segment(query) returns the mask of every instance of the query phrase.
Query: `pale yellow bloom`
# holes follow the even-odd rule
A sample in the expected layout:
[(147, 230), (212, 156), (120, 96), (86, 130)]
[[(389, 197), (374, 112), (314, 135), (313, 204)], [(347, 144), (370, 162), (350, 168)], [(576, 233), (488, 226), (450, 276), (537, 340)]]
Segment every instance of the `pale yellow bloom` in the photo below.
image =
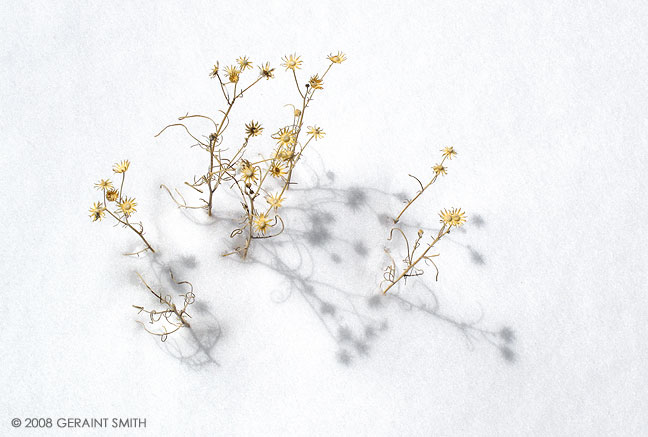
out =
[(124, 160), (114, 165), (113, 170), (116, 173), (124, 173), (128, 170), (130, 163), (128, 160)]
[(253, 224), (255, 229), (265, 235), (267, 231), (271, 226), (271, 219), (263, 213), (260, 213), (254, 216)]
[(265, 198), (267, 202), (270, 206), (276, 210), (277, 209), (282, 206), (282, 202), (285, 200), (279, 193), (275, 193), (277, 194), (269, 195)]
[(232, 83), (236, 83), (239, 81), (239, 77), (241, 72), (237, 67), (233, 66), (229, 66), (225, 68), (225, 72), (228, 77), (229, 81)]
[(445, 209), (440, 212), (439, 215), (441, 218), (441, 222), (450, 227), (453, 226), (458, 227), (463, 225), (466, 221), (465, 212), (461, 211), (461, 208), (453, 208), (449, 211)]
[(316, 126), (309, 126), (308, 129), (307, 134), (313, 136), (316, 141), (319, 139), (324, 137), (325, 133), (322, 129)]
[(343, 62), (347, 59), (346, 55), (338, 50), (338, 53), (334, 55), (330, 54), (327, 58), (333, 63), (341, 64)]
[(446, 147), (440, 151), (444, 152), (443, 153), (442, 156), (447, 158), (450, 159), (458, 154), (457, 153), (453, 148), (454, 147)]
[(117, 204), (122, 213), (127, 217), (131, 215), (136, 212), (136, 208), (137, 204), (134, 198), (125, 198), (122, 202)]
[(283, 128), (272, 137), (272, 138), (277, 140), (277, 143), (281, 146), (288, 146), (294, 144), (296, 140), (294, 130), (287, 128)]
[(274, 162), (273, 162), (269, 168), (269, 172), (273, 177), (278, 178), (279, 178), (287, 173), (286, 170), (285, 166), (280, 163)]
[(107, 190), (113, 188), (112, 182), (108, 179), (106, 180), (102, 179), (97, 183), (95, 185), (96, 189), (101, 190)]
[(257, 168), (252, 165), (249, 161), (243, 159), (241, 166), (241, 174), (245, 183), (248, 184), (255, 183), (257, 179)]
[(443, 175), (447, 174), (447, 170), (446, 167), (445, 167), (440, 164), (438, 164), (433, 167), (433, 171), (434, 171), (436, 175), (443, 174)]
[(274, 78), (274, 73), (273, 73), (275, 69), (270, 67), (269, 63), (264, 64), (266, 65), (259, 66), (260, 71), (260, 75), (268, 80), (271, 78)]
[(91, 217), (93, 222), (98, 220), (101, 221), (105, 215), (105, 211), (106, 209), (101, 202), (95, 202), (89, 211), (90, 213), (89, 217), (90, 216)]
[(111, 189), (106, 192), (106, 199), (109, 201), (115, 201), (118, 199), (119, 195), (119, 194), (118, 190), (114, 189)]
[(282, 59), (284, 62), (281, 66), (285, 67), (286, 71), (290, 69), (294, 71), (301, 68), (301, 65), (303, 61), (300, 60), (300, 56), (292, 55), (282, 57)]
[(241, 71), (243, 71), (248, 68), (251, 69), (253, 68), (252, 64), (247, 56), (242, 56), (237, 59), (237, 63), (239, 64)]
[(294, 153), (292, 149), (288, 147), (281, 147), (274, 153), (273, 158), (278, 159), (285, 161), (289, 161), (294, 157)]
[(319, 78), (318, 74), (315, 75), (310, 77), (309, 84), (310, 85), (312, 89), (323, 89), (323, 80)]
[(215, 77), (218, 75), (219, 69), (219, 65), (217, 61), (217, 64), (214, 65), (211, 72), (210, 73), (210, 77), (214, 78)]

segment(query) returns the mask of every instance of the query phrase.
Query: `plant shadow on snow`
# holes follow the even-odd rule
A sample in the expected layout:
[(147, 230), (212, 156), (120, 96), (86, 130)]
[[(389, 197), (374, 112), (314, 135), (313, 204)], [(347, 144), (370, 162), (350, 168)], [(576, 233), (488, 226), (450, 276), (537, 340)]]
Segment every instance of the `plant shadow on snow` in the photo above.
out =
[[(222, 335), (222, 329), (216, 317), (211, 311), (208, 305), (201, 299), (200, 290), (197, 289), (195, 302), (188, 309), (189, 320), (192, 327), (183, 327), (176, 332), (167, 336), (164, 341), (156, 341), (159, 347), (167, 353), (191, 368), (198, 368), (211, 365), (221, 366), (214, 358), (214, 349)], [(180, 256), (167, 261), (158, 253), (148, 254), (145, 259), (148, 263), (148, 267), (144, 273), (147, 281), (152, 287), (165, 296), (170, 296), (175, 301), (179, 300), (179, 296), (187, 291), (186, 287), (180, 282), (189, 280), (191, 276), (190, 271), (198, 267), (199, 263), (195, 256), (191, 255)], [(151, 296), (133, 272), (133, 278), (144, 291), (140, 300), (144, 307), (153, 308), (160, 303), (155, 297)], [(156, 324), (140, 316), (140, 321), (147, 329), (156, 330)]]
[[(313, 181), (306, 188), (296, 184), (287, 192), (290, 202), (282, 208), (287, 228), (278, 238), (254, 241), (247, 259), (240, 263), (253, 263), (263, 266), (281, 276), (285, 285), (270, 296), (278, 304), (298, 295), (321, 324), (336, 346), (336, 359), (346, 367), (358, 359), (369, 356), (373, 345), (389, 328), (389, 317), (398, 317), (409, 312), (422, 314), (453, 329), (462, 336), (471, 351), (480, 343), (495, 348), (506, 362), (513, 363), (518, 359), (514, 349), (515, 333), (510, 327), (492, 330), (481, 327), (483, 314), (471, 321), (442, 312), (439, 296), (429, 284), (434, 282), (434, 273), (412, 279), (395, 292), (384, 295), (379, 290), (378, 282), (386, 262), (383, 251), (390, 228), (394, 226), (390, 210), (406, 198), (406, 193), (392, 193), (363, 186), (336, 187), (334, 173), (330, 171), (316, 171), (311, 168)], [(169, 336), (165, 342), (158, 342), (165, 351), (185, 364), (195, 368), (219, 364), (213, 357), (213, 351), (223, 332), (215, 316), (201, 298), (198, 290), (195, 303), (191, 308), (191, 327)], [(148, 256), (158, 284), (166, 282), (169, 287), (181, 293), (169, 278), (169, 269), (180, 279), (190, 278), (187, 271), (199, 267), (195, 257), (190, 256), (165, 262), (156, 254)], [(192, 222), (206, 227), (236, 225), (237, 218), (216, 216), (203, 219), (184, 209), (182, 214)], [(448, 236), (444, 241), (464, 248), (471, 262), (480, 267), (487, 263), (479, 251)], [(398, 226), (406, 232), (415, 232), (419, 229), (429, 232), (439, 231), (421, 223), (402, 219)], [(470, 224), (476, 228), (486, 227), (481, 215), (472, 214)], [(457, 232), (466, 234), (465, 228), (457, 228)]]
[[(384, 260), (381, 254), (393, 221), (390, 215), (376, 208), (404, 198), (404, 194), (393, 194), (372, 188), (356, 186), (341, 188), (334, 186), (335, 174), (325, 171), (325, 182), (316, 176), (316, 182), (307, 188), (295, 186), (288, 191), (288, 195), (296, 200), (283, 208), (287, 221), (286, 229), (280, 237), (255, 243), (245, 263), (252, 262), (263, 266), (282, 276), (285, 287), (272, 293), (273, 301), (283, 302), (295, 295), (299, 296), (318, 319), (337, 346), (336, 359), (344, 365), (351, 365), (355, 359), (369, 355), (372, 345), (389, 327), (388, 314), (395, 315), (404, 311), (416, 311), (456, 330), (465, 340), (470, 351), (479, 343), (495, 348), (506, 362), (516, 362), (516, 354), (514, 350), (515, 334), (509, 326), (494, 331), (480, 327), (484, 313), (474, 320), (466, 320), (443, 313), (437, 293), (427, 284), (434, 281), (434, 273), (411, 280), (404, 288), (405, 293), (381, 294), (377, 282), (373, 287), (367, 285), (370, 275), (379, 279)], [(452, 243), (465, 248), (471, 261), (477, 265), (485, 265), (484, 257), (471, 246), (449, 239)], [(427, 229), (419, 224), (402, 221), (398, 225), (404, 229)], [(476, 227), (484, 227), (484, 218), (473, 214), (472, 219)], [(372, 220), (374, 225), (364, 226)]]

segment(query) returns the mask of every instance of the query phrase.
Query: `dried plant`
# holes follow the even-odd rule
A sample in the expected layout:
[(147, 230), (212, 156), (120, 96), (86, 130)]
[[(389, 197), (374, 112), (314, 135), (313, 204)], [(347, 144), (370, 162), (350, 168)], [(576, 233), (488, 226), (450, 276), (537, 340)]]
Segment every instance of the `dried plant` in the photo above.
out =
[(229, 116), (236, 102), (251, 88), (264, 78), (268, 80), (274, 77), (274, 68), (270, 67), (269, 63), (259, 66), (259, 74), (251, 83), (244, 88), (239, 86), (242, 77), (248, 69), (253, 69), (252, 62), (244, 55), (236, 61), (237, 65), (228, 66), (221, 72), (218, 62), (210, 72), (210, 77), (218, 79), (221, 90), (226, 102), (226, 110), (220, 110), (222, 117), (219, 124), (211, 118), (204, 115), (187, 115), (179, 117), (179, 121), (195, 118), (200, 118), (208, 120), (213, 124), (214, 131), (202, 140), (192, 134), (188, 127), (183, 123), (176, 123), (168, 125), (159, 132), (156, 137), (170, 127), (178, 126), (183, 128), (190, 137), (198, 143), (194, 144), (208, 153), (208, 164), (206, 173), (198, 177), (194, 176), (193, 182), (185, 182), (186, 185), (204, 195), (207, 190), (207, 199), (201, 198), (205, 205), (197, 206), (188, 206), (178, 191), (183, 202), (178, 205), (185, 208), (206, 209), (208, 215), (212, 216), (213, 200), (214, 194), (222, 182), (236, 170), (235, 164), (246, 147), (250, 138), (259, 135), (263, 129), (253, 121), (239, 150), (229, 159), (221, 157), (223, 151), (220, 147), (223, 141), (223, 135), (229, 125)]
[(163, 296), (161, 292), (155, 291), (144, 279), (138, 272), (137, 274), (139, 278), (145, 286), (157, 299), (159, 303), (163, 305), (163, 309), (159, 310), (148, 310), (141, 306), (133, 305), (134, 308), (138, 309), (138, 314), (144, 313), (148, 314), (149, 324), (160, 326), (158, 330), (150, 330), (143, 322), (138, 321), (148, 333), (160, 337), (161, 341), (166, 341), (167, 337), (183, 327), (191, 328), (187, 318), (191, 317), (187, 312), (187, 308), (195, 302), (195, 297), (193, 285), (187, 281), (176, 281), (172, 272), (170, 271), (171, 280), (178, 285), (187, 285), (190, 289), (184, 294), (180, 294), (184, 299), (182, 308), (178, 308), (170, 295)]
[[(407, 255), (402, 259), (403, 267), (399, 269), (396, 261), (392, 256), (388, 248), (384, 248), (392, 262), (385, 268), (381, 285), (381, 289), (384, 295), (395, 285), (403, 279), (405, 283), (408, 278), (422, 275), (424, 271), (419, 263), (423, 261), (426, 265), (433, 265), (436, 271), (435, 279), (438, 280), (439, 270), (433, 259), (440, 254), (428, 254), (432, 249), (445, 235), (449, 234), (452, 228), (462, 226), (466, 220), (465, 213), (459, 208), (453, 208), (449, 210), (443, 209), (439, 214), (442, 227), (427, 245), (420, 254), (416, 251), (421, 247), (424, 231), (420, 228), (412, 246), (403, 230), (397, 227), (391, 229), (388, 240), (391, 241), (396, 230), (401, 235), (405, 243)], [(444, 165), (446, 159), (451, 160), (457, 153), (452, 146), (442, 149), (442, 161), (433, 167), (434, 175), (428, 183), (424, 186), (419, 179), (410, 174), (409, 176), (413, 178), (419, 183), (420, 189), (412, 199), (405, 201), (406, 205), (394, 220), (394, 224), (398, 222), (404, 213), (437, 179), (441, 175), (447, 174), (447, 169)]]
[(93, 221), (101, 221), (107, 213), (116, 220), (115, 226), (120, 225), (131, 230), (136, 233), (145, 244), (146, 248), (134, 253), (127, 253), (124, 255), (137, 255), (148, 250), (155, 252), (153, 248), (149, 243), (144, 236), (144, 229), (141, 222), (132, 222), (132, 217), (136, 210), (137, 204), (135, 198), (127, 196), (124, 192), (124, 186), (125, 176), (130, 164), (127, 159), (113, 165), (113, 171), (115, 175), (121, 175), (121, 181), (119, 185), (119, 189), (116, 189), (110, 179), (102, 179), (94, 185), (98, 190), (102, 192), (103, 197), (102, 201), (95, 202), (89, 212)]
[(404, 213), (423, 193), (430, 186), (436, 181), (439, 175), (447, 175), (447, 168), (443, 165), (447, 159), (451, 160), (457, 153), (453, 147), (447, 147), (442, 150), (442, 159), (441, 163), (437, 164), (433, 167), (434, 175), (428, 183), (424, 186), (418, 178), (410, 174), (408, 175), (417, 181), (420, 187), (420, 189), (414, 197), (410, 200), (405, 201), (406, 205), (394, 220), (394, 223), (398, 223), (401, 217)]
[(181, 193), (176, 189), (177, 199), (165, 185), (161, 185), (180, 208), (205, 209), (210, 216), (214, 203), (214, 193), (224, 183), (240, 195), (240, 202), (244, 213), (239, 226), (231, 232), (230, 237), (244, 235), (244, 243), (224, 256), (236, 253), (245, 258), (254, 239), (272, 238), (282, 233), (285, 227), (284, 221), (278, 212), (285, 200), (284, 195), (292, 183), (294, 169), (311, 141), (323, 138), (326, 132), (316, 125), (307, 127), (305, 134), (308, 138), (303, 144), (300, 140), (304, 127), (305, 112), (317, 91), (324, 89), (324, 79), (333, 65), (343, 63), (347, 57), (341, 52), (327, 56), (329, 64), (322, 74), (315, 74), (301, 87), (297, 74), (303, 63), (300, 56), (290, 55), (283, 57), (281, 66), (292, 73), (300, 99), (297, 105), (288, 104), (291, 108), (291, 122), (279, 129), (270, 137), (277, 142), (269, 158), (261, 155), (261, 159), (249, 159), (246, 154), (250, 138), (262, 135), (264, 129), (259, 122), (251, 121), (245, 125), (245, 135), (241, 144), (232, 156), (224, 156), (227, 148), (223, 148), (223, 135), (229, 124), (229, 115), (236, 100), (263, 78), (269, 79), (274, 77), (274, 69), (267, 63), (259, 67), (259, 76), (242, 91), (237, 92), (239, 81), (245, 70), (253, 66), (247, 56), (237, 59), (238, 66), (227, 67), (223, 73), (216, 64), (210, 75), (218, 80), (227, 105), (220, 123), (205, 115), (187, 115), (180, 117), (180, 121), (190, 118), (201, 118), (211, 121), (215, 131), (209, 135), (207, 142), (200, 141), (183, 122), (166, 126), (158, 135), (168, 128), (174, 126), (182, 127), (197, 142), (197, 146), (208, 152), (209, 163), (207, 172), (199, 177), (194, 176), (193, 182), (185, 184), (205, 196), (200, 200), (205, 204), (197, 206), (188, 205)]

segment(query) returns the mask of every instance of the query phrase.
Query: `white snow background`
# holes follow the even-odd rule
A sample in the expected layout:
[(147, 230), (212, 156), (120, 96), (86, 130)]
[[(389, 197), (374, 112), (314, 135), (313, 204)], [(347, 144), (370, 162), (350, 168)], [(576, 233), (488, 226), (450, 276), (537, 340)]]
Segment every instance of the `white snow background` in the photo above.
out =
[[(648, 434), (646, 315), (646, 225), (648, 6), (644, 1), (210, 2), (3, 2), (0, 6), (0, 134), (1, 140), (0, 207), (2, 259), (0, 435), (255, 435), (632, 436)], [(219, 191), (215, 218), (178, 209), (159, 184), (189, 192), (183, 182), (206, 170), (205, 156), (180, 129), (153, 136), (186, 112), (216, 116), (224, 104), (216, 81), (207, 77), (214, 63), (230, 64), (241, 55), (276, 66), (276, 79), (259, 83), (235, 107), (224, 144), (239, 145), (246, 121), (259, 120), (266, 129), (251, 153), (270, 151), (272, 132), (290, 120), (288, 104), (298, 102), (292, 77), (279, 65), (284, 54), (302, 55), (301, 82), (327, 66), (326, 55), (341, 49), (349, 59), (331, 70), (305, 118), (327, 132), (301, 163), (283, 213), (288, 231), (272, 241), (255, 241), (248, 261), (220, 255), (235, 245), (228, 236), (240, 216), (235, 196)], [(458, 152), (445, 175), (407, 211), (402, 226), (412, 236), (422, 226), (428, 236), (439, 226), (437, 213), (441, 208), (461, 207), (468, 212), (468, 224), (438, 243), (440, 277), (435, 283), (433, 266), (386, 298), (379, 294), (388, 226), (384, 217), (394, 216), (418, 187), (408, 173), (428, 179), (443, 147), (453, 145)], [(134, 233), (88, 219), (88, 208), (100, 197), (92, 184), (111, 175), (112, 164), (124, 158), (132, 161), (125, 187), (138, 200), (137, 214), (158, 254), (132, 258), (120, 254), (142, 248)], [(196, 287), (191, 326), (161, 342), (143, 330), (132, 304), (154, 307), (155, 301), (137, 280), (136, 271), (172, 295), (167, 270)], [(137, 417), (147, 419), (146, 429), (12, 429), (12, 417)], [(496, 332), (507, 326), (516, 333), (513, 341), (476, 332), (473, 328)], [(191, 122), (197, 134), (209, 135), (209, 122)]]

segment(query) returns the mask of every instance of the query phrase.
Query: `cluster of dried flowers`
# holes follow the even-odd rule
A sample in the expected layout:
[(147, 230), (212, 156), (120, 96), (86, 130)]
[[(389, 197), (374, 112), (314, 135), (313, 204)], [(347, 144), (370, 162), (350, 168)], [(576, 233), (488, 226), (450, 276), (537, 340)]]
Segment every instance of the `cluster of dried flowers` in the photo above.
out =
[[(432, 249), (444, 236), (448, 235), (453, 227), (460, 227), (465, 223), (466, 219), (465, 213), (459, 208), (451, 208), (450, 210), (444, 209), (439, 212), (441, 227), (437, 234), (424, 248), (419, 255), (416, 251), (421, 247), (424, 231), (420, 228), (412, 246), (402, 228), (395, 227), (391, 229), (388, 240), (392, 240), (395, 230), (401, 235), (405, 243), (407, 253), (403, 259), (403, 267), (399, 270), (396, 262), (387, 248), (385, 250), (391, 260), (390, 264), (385, 268), (381, 285), (381, 289), (384, 295), (401, 280), (406, 281), (408, 277), (421, 276), (425, 272), (420, 266), (420, 262), (433, 265), (436, 270), (436, 280), (440, 271), (432, 259), (440, 254), (428, 254)], [(413, 175), (408, 175), (416, 180), (420, 188), (413, 198), (405, 201), (406, 205), (394, 219), (394, 224), (398, 223), (405, 212), (437, 179), (441, 175), (447, 175), (447, 169), (444, 165), (446, 160), (450, 160), (458, 154), (453, 147), (447, 147), (441, 150), (442, 154), (442, 161), (432, 167), (434, 175), (426, 185)]]
[[(243, 243), (224, 256), (238, 253), (243, 259), (247, 256), (252, 240), (271, 238), (283, 233), (285, 224), (279, 212), (286, 199), (285, 194), (289, 189), (295, 167), (310, 143), (324, 137), (325, 131), (316, 125), (305, 126), (305, 114), (316, 92), (324, 89), (324, 80), (332, 66), (345, 62), (346, 56), (341, 52), (327, 56), (329, 62), (324, 72), (312, 75), (302, 86), (297, 76), (303, 62), (300, 56), (290, 55), (283, 57), (282, 67), (293, 75), (299, 98), (298, 103), (286, 105), (291, 107), (290, 122), (277, 128), (271, 136), (275, 143), (272, 151), (259, 159), (248, 158), (246, 153), (250, 140), (263, 134), (265, 128), (258, 122), (253, 120), (246, 124), (243, 139), (234, 153), (228, 156), (224, 145), (224, 134), (229, 125), (229, 116), (235, 104), (245, 93), (262, 80), (274, 78), (274, 70), (268, 62), (259, 66), (257, 76), (250, 79), (248, 85), (242, 85), (244, 75), (253, 68), (252, 62), (245, 56), (238, 58), (236, 64), (221, 70), (218, 63), (213, 68), (209, 76), (218, 80), (221, 91), (226, 103), (219, 121), (205, 115), (186, 115), (178, 119), (182, 122), (168, 125), (158, 135), (173, 126), (182, 127), (191, 138), (196, 141), (195, 145), (207, 152), (208, 165), (206, 171), (185, 184), (203, 195), (201, 205), (194, 206), (188, 205), (181, 193), (176, 189), (177, 199), (167, 187), (163, 186), (180, 208), (204, 209), (211, 216), (214, 205), (214, 195), (217, 189), (223, 185), (236, 191), (240, 198), (243, 213), (240, 225), (230, 233), (230, 237), (244, 236)], [(213, 131), (201, 141), (182, 121), (191, 118), (205, 119), (212, 123)]]
[(110, 179), (101, 179), (95, 186), (97, 190), (101, 191), (103, 199), (94, 203), (90, 210), (90, 216), (93, 221), (101, 221), (108, 214), (120, 225), (131, 230), (136, 233), (145, 244), (147, 246), (139, 252), (125, 254), (128, 255), (135, 255), (149, 250), (154, 253), (155, 251), (144, 236), (144, 229), (141, 222), (132, 222), (132, 216), (135, 214), (137, 205), (135, 198), (127, 196), (124, 191), (124, 185), (126, 173), (130, 167), (130, 163), (127, 159), (113, 165), (113, 171), (116, 177), (121, 174), (121, 181), (119, 185), (119, 189), (116, 189)]

